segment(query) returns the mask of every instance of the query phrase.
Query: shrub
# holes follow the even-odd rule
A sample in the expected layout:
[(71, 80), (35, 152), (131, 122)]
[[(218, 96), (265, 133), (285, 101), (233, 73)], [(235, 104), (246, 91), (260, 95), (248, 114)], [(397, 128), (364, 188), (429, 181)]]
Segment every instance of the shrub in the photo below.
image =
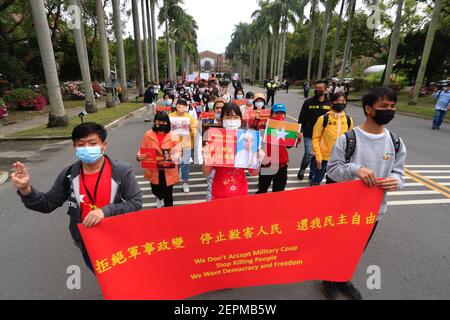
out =
[(2, 99), (1, 97), (0, 100), (0, 119), (3, 119), (7, 117), (8, 115), (8, 113), (6, 105)]
[(26, 110), (33, 109), (36, 111), (42, 110), (46, 104), (46, 100), (45, 97), (31, 89), (23, 88), (13, 90), (10, 94), (8, 94), (5, 98), (6, 103), (17, 108), (19, 110), (24, 109)]

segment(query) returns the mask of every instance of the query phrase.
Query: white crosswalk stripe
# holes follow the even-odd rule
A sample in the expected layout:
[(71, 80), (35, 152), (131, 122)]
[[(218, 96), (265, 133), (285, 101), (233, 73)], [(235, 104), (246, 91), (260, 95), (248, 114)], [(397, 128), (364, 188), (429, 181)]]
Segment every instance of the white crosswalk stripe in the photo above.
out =
[[(439, 185), (444, 194), (438, 190), (432, 190), (425, 185), (416, 181), (409, 176), (405, 176), (406, 182), (403, 189), (398, 191), (388, 193), (388, 205), (393, 206), (434, 205), (445, 205), (450, 204), (450, 198), (444, 193), (450, 194), (449, 188), (450, 184), (450, 165), (407, 165), (406, 167), (414, 173), (433, 181)], [(181, 184), (174, 186), (174, 205), (177, 206), (201, 203), (206, 201), (206, 191), (207, 185), (202, 173), (198, 169), (194, 172), (190, 172), (190, 193), (183, 193)], [(150, 184), (141, 174), (137, 178), (143, 192), (144, 204), (144, 209), (155, 208), (156, 197), (152, 194)], [(297, 176), (298, 168), (289, 168), (286, 191), (301, 188), (309, 187), (309, 183), (306, 173), (304, 181), (298, 181)], [(249, 188), (249, 194), (255, 194), (258, 186), (258, 177), (247, 176)]]

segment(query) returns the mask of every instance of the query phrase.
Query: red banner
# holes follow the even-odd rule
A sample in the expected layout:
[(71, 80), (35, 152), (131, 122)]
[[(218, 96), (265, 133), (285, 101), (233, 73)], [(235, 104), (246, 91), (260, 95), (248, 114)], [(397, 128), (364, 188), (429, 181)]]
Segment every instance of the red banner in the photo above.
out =
[(95, 228), (85, 229), (80, 223), (79, 228), (93, 264), (105, 299), (182, 299), (219, 289), (299, 282), (309, 280), (347, 281), (352, 277), (377, 217), (383, 195), (382, 189), (366, 187), (360, 180), (325, 186), (221, 200), (187, 206), (157, 209), (113, 217), (104, 220)]

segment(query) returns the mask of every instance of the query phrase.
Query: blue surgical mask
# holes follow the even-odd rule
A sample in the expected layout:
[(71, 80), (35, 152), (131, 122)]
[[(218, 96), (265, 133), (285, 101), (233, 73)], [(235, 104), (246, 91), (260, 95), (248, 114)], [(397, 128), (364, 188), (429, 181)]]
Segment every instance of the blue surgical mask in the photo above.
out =
[(172, 100), (166, 100), (165, 103), (166, 106), (172, 106)]
[(255, 105), (257, 108), (261, 108), (265, 106), (265, 103), (263, 102), (256, 102)]
[(80, 147), (76, 148), (76, 156), (78, 159), (86, 164), (92, 164), (97, 162), (103, 155), (102, 151), (100, 146), (95, 146), (93, 147)]
[(247, 104), (252, 105), (253, 105), (254, 100), (252, 99), (247, 99)]

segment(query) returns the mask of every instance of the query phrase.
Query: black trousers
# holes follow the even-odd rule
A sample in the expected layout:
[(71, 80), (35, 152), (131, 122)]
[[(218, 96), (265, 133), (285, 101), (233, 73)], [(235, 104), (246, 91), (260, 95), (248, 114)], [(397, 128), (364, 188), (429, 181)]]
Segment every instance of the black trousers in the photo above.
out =
[(278, 170), (275, 174), (271, 175), (259, 175), (259, 183), (258, 190), (256, 194), (260, 194), (267, 193), (270, 186), (273, 180), (273, 184), (272, 191), (275, 192), (280, 192), (285, 190), (286, 185), (288, 177), (288, 168), (289, 167), (285, 166), (283, 167), (278, 169)]
[(157, 185), (151, 184), (152, 193), (160, 200), (164, 199), (164, 206), (167, 207), (172, 207), (173, 205), (173, 186), (167, 186), (164, 170), (160, 170), (159, 173), (159, 184)]
[(268, 105), (270, 100), (271, 102), (271, 107), (274, 103), (274, 101), (275, 93), (268, 93), (267, 98), (267, 103)]

